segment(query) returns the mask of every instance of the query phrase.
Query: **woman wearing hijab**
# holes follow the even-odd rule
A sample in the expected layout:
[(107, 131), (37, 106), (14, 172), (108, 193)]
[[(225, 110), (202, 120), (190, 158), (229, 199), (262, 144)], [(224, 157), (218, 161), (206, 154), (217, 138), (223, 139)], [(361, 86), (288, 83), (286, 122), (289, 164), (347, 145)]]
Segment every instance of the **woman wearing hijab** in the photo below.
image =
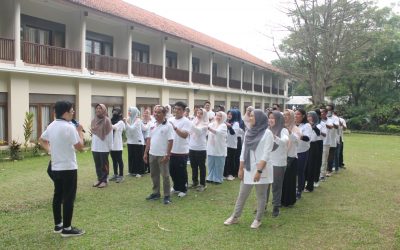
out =
[[(279, 216), (281, 204), (282, 188), (285, 171), (287, 164), (287, 157), (288, 139), (289, 141), (288, 135), (289, 135), (288, 131), (284, 126), (284, 117), (280, 111), (273, 111), (269, 113), (268, 119), (269, 129), (272, 133), (274, 137), (274, 147), (271, 153), (271, 159), (273, 167), (273, 180), (272, 187), (273, 199), (272, 203), (273, 205), (273, 209), (272, 216), (275, 217)], [(267, 198), (267, 203), (268, 201), (271, 185), (268, 187)]]
[(225, 113), (221, 111), (217, 112), (213, 121), (208, 127), (208, 140), (207, 144), (208, 166), (208, 171), (207, 182), (217, 184), (221, 184), (223, 181), (223, 174), (224, 168), (225, 158), (227, 154), (227, 146), (226, 142), (227, 132), (227, 127), (225, 123), (227, 117)]
[(309, 123), (312, 128), (312, 131), (310, 141), (310, 146), (308, 159), (306, 167), (305, 175), (307, 183), (305, 188), (305, 192), (312, 192), (314, 188), (315, 174), (317, 171), (319, 174), (321, 164), (320, 164), (322, 157), (322, 153), (319, 147), (318, 140), (320, 136), (321, 132), (321, 126), (319, 123), (318, 114), (314, 111), (310, 111), (307, 115), (307, 119)]
[(226, 225), (230, 225), (238, 223), (241, 214), (246, 201), (254, 185), (255, 186), (258, 205), (255, 219), (250, 227), (256, 230), (261, 224), (261, 220), (263, 215), (266, 202), (268, 186), (273, 182), (273, 170), (270, 156), (274, 143), (274, 137), (271, 131), (267, 129), (268, 125), (267, 121), (267, 117), (263, 111), (257, 109), (252, 111), (249, 117), (249, 124), (250, 128), (246, 131), (240, 160), (239, 175), (239, 179), (241, 180), (239, 193), (233, 213), (224, 223)]
[(143, 145), (145, 145), (143, 136), (142, 127), (142, 122), (139, 117), (140, 116), (140, 112), (137, 107), (130, 107), (128, 110), (128, 119), (125, 119), (126, 128), (126, 132), (128, 152), (128, 157), (129, 175), (132, 176), (141, 177), (145, 172), (144, 167), (144, 163), (143, 159), (144, 149)]
[(172, 116), (173, 118), (173, 114), (172, 110), (171, 105), (167, 104), (166, 106), (165, 104), (166, 112), (166, 118), (167, 122)]
[(302, 134), (297, 149), (297, 157), (298, 155), (297, 168), (298, 184), (296, 198), (300, 199), (305, 186), (305, 168), (307, 164), (308, 157), (310, 145), (310, 140), (312, 132), (312, 129), (310, 125), (307, 121), (307, 116), (305, 110), (299, 108), (295, 113), (295, 122)]
[(297, 174), (297, 147), (299, 143), (302, 134), (299, 129), (295, 124), (295, 111), (287, 109), (284, 111), (285, 127), (289, 133), (289, 138), (287, 156), (287, 166), (285, 172), (282, 189), (282, 193), (281, 204), (286, 207), (293, 206), (296, 202), (296, 182), (297, 182), (296, 178)]
[(251, 106), (250, 106), (248, 107), (247, 108), (245, 114), (243, 118), (243, 121), (245, 125), (245, 129), (248, 130), (250, 127), (249, 121), (251, 112), (255, 109)]
[(113, 139), (112, 126), (111, 121), (107, 115), (107, 107), (103, 104), (97, 104), (95, 108), (95, 118), (92, 120), (91, 125), (92, 139), (91, 148), (96, 169), (97, 179), (93, 186), (94, 187), (102, 188), (106, 187), (108, 183), (109, 165), (108, 155), (112, 148), (113, 144)]
[(124, 178), (123, 177), (123, 173), (124, 165), (122, 157), (123, 145), (122, 137), (122, 133), (125, 129), (125, 125), (122, 118), (122, 114), (121, 109), (117, 108), (114, 108), (112, 112), (113, 115), (111, 119), (112, 126), (113, 132), (113, 145), (110, 152), (113, 163), (114, 176), (109, 179), (111, 181), (115, 181), (118, 183), (122, 182)]
[(236, 166), (236, 159), (238, 140), (238, 136), (240, 128), (238, 115), (235, 109), (233, 109), (228, 111), (227, 116), (227, 120), (225, 123), (227, 127), (228, 131), (227, 136), (227, 156), (225, 161), (224, 172), (224, 177), (230, 181), (234, 180), (237, 175), (238, 171), (238, 166)]
[[(142, 132), (144, 140), (144, 143), (145, 144), (147, 138), (150, 131), (150, 127), (151, 127), (153, 123), (151, 119), (151, 112), (150, 108), (146, 108), (143, 112), (142, 117)], [(150, 168), (149, 164), (145, 162), (144, 164), (145, 168), (145, 173), (150, 173)], [(143, 146), (143, 151), (145, 150), (145, 146), (144, 144)]]
[(238, 177), (238, 173), (240, 162), (240, 157), (242, 149), (242, 145), (245, 129), (245, 125), (243, 119), (242, 121), (242, 116), (240, 111), (238, 109), (234, 110), (237, 112), (239, 124), (240, 129), (236, 132), (237, 134), (237, 149), (235, 159), (235, 164), (236, 170), (235, 168), (233, 177)]
[[(203, 192), (206, 188), (206, 168), (205, 164), (207, 153), (207, 135), (209, 120), (207, 111), (202, 108), (197, 111), (196, 116), (192, 122), (189, 141), (189, 157), (192, 170), (192, 188), (197, 188), (197, 191)], [(200, 184), (199, 182), (199, 178), (198, 176), (200, 170)]]

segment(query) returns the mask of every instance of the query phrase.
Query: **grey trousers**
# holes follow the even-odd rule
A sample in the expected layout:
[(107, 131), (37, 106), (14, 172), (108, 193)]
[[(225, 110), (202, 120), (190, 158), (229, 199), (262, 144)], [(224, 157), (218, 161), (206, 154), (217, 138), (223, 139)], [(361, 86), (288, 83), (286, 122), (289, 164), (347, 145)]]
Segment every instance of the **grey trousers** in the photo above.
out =
[(266, 202), (268, 186), (270, 186), (270, 184), (245, 184), (241, 180), (240, 187), (239, 196), (238, 196), (232, 216), (233, 217), (237, 218), (241, 216), (243, 208), (248, 197), (251, 192), (251, 191), (254, 185), (256, 190), (256, 195), (258, 203), (256, 216), (255, 219), (259, 221), (261, 221), (263, 215)]
[(154, 156), (150, 154), (149, 157), (149, 161), (151, 177), (153, 184), (153, 194), (160, 194), (160, 173), (163, 179), (163, 188), (164, 196), (170, 196), (170, 182), (169, 165), (169, 161), (165, 162), (166, 163), (161, 163), (161, 158), (162, 160), (163, 156)]
[[(282, 191), (284, 176), (285, 174), (286, 166), (273, 166), (273, 177), (272, 190), (273, 198), (272, 203), (274, 207), (281, 207), (281, 203)], [(268, 203), (271, 186), (271, 184), (268, 188), (266, 202)]]

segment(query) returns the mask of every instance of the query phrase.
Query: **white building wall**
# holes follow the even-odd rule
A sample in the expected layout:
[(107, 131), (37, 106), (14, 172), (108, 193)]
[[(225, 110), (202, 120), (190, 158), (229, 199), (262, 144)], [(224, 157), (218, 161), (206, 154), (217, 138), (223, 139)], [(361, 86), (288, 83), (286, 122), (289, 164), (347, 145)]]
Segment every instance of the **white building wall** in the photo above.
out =
[(13, 19), (14, 7), (14, 1), (12, 0), (3, 0), (1, 1), (0, 14), (0, 37), (8, 38), (10, 39), (14, 37), (14, 23)]

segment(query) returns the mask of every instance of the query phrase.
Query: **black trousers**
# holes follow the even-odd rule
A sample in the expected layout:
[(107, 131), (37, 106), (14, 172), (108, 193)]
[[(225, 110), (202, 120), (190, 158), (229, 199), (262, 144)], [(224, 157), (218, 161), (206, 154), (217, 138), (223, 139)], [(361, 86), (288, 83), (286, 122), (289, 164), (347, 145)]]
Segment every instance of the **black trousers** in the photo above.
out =
[(199, 177), (198, 175), (200, 170), (200, 185), (206, 186), (206, 167), (205, 163), (206, 159), (206, 150), (190, 150), (189, 153), (189, 157), (192, 170), (192, 179), (193, 185), (197, 186), (199, 183)]
[(144, 150), (143, 145), (135, 144), (127, 144), (128, 150), (128, 159), (129, 173), (132, 174), (139, 174), (141, 175), (145, 173), (145, 169), (143, 157), (144, 153)]
[(282, 206), (291, 206), (295, 204), (296, 202), (296, 186), (297, 164), (297, 158), (288, 157), (287, 160), (287, 167), (285, 173), (283, 182), (282, 191), (281, 202)]
[(171, 155), (170, 158), (169, 165), (170, 175), (172, 179), (173, 183), (173, 187), (175, 191), (178, 191), (186, 193), (187, 191), (188, 176), (187, 171), (187, 155)]
[(237, 169), (235, 165), (236, 165), (236, 155), (237, 149), (227, 147), (227, 156), (225, 160), (224, 172), (224, 176), (226, 177), (230, 175), (235, 176), (233, 175), (237, 175), (237, 171), (235, 174), (235, 169)]
[(343, 167), (344, 166), (343, 153), (344, 143), (342, 139), (343, 138), (340, 138), (341, 148), (340, 147), (339, 160), (339, 167)]
[(336, 147), (330, 147), (329, 152), (327, 163), (327, 170), (330, 172), (332, 172), (333, 168), (333, 166), (335, 155)]
[(113, 167), (114, 175), (118, 176), (123, 176), (124, 162), (123, 164), (122, 154), (122, 150), (118, 151), (110, 151), (111, 156), (113, 163)]
[(99, 182), (108, 182), (109, 168), (109, 160), (108, 158), (109, 152), (93, 152), (92, 150), (92, 153), (95, 164), (97, 178)]
[(314, 182), (319, 182), (320, 175), (321, 171), (322, 162), (323, 146), (323, 140), (318, 140), (317, 142), (316, 140), (317, 145), (316, 160), (316, 165), (314, 169)]
[[(71, 223), (73, 215), (74, 203), (76, 195), (77, 187), (77, 170), (51, 171), (51, 163), (49, 163), (49, 167), (48, 171), (49, 175), (53, 181), (54, 185), (54, 192), (52, 205), (53, 211), (53, 215), (55, 226), (63, 222), (63, 227), (65, 228), (71, 226)], [(62, 215), (60, 214), (62, 209)]]
[(316, 140), (310, 143), (310, 146), (309, 153), (305, 174), (306, 180), (307, 182), (306, 189), (310, 191), (313, 191), (314, 187), (315, 175), (316, 170), (318, 167), (318, 162), (319, 146)]

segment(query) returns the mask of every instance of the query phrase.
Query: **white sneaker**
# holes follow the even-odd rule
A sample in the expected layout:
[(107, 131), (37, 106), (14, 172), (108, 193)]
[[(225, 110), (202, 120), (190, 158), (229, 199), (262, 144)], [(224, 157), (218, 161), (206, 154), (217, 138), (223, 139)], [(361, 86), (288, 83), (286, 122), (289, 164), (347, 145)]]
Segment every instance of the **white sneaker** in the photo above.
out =
[(186, 196), (187, 194), (183, 192), (179, 192), (178, 194), (178, 198), (179, 196), (181, 198)]
[(319, 185), (319, 182), (315, 182), (317, 183), (314, 183), (314, 186), (315, 188), (319, 187), (320, 183)]
[(262, 223), (260, 222), (262, 221), (254, 220), (251, 225), (250, 227), (253, 229), (258, 229)]
[(230, 174), (227, 178), (228, 181), (232, 181), (236, 178), (234, 177), (231, 175)]
[(230, 217), (229, 218), (225, 220), (224, 225), (228, 225), (237, 224), (239, 220), (239, 219), (232, 216)]
[(178, 194), (180, 192), (173, 189), (175, 188), (171, 188), (170, 193), (174, 194)]
[(141, 178), (143, 176), (139, 174), (135, 174), (137, 175), (134, 177), (139, 178)]

